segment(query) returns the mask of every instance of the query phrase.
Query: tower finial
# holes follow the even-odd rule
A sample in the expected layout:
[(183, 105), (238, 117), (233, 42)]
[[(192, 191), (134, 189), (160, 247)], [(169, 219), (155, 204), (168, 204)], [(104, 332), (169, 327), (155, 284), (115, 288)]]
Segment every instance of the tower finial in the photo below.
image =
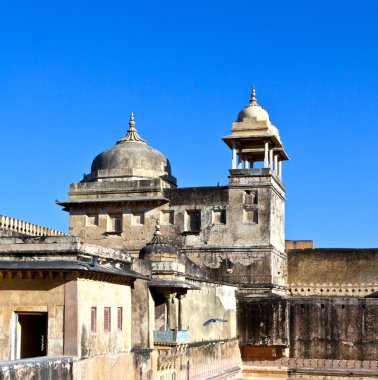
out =
[(129, 123), (129, 131), (133, 129), (135, 132), (135, 126), (134, 115), (132, 111), (130, 116)]
[(135, 128), (134, 114), (132, 111), (130, 116), (129, 123), (129, 128), (127, 132), (127, 135), (122, 139), (116, 142), (118, 143), (129, 142), (134, 142), (147, 143), (146, 141), (139, 136), (136, 129)]
[(163, 236), (162, 235), (160, 231), (160, 223), (159, 219), (156, 219), (156, 223), (154, 235), (153, 234), (152, 240), (146, 245), (167, 245), (169, 244), (165, 237)]
[(250, 105), (256, 106), (257, 105), (258, 105), (256, 97), (255, 87), (253, 84), (252, 89), (250, 101)]

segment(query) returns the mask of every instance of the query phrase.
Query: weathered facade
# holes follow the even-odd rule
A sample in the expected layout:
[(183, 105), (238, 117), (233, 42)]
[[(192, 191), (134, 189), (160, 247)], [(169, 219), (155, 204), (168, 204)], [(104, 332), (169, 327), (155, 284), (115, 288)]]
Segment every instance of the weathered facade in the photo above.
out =
[[(0, 316), (1, 320), (0, 349), (4, 378), (25, 378), (25, 373), (56, 378), (102, 378), (111, 372), (112, 378), (138, 379), (223, 378), (236, 376), (296, 378), (334, 378), (345, 375), (370, 378), (377, 374), (378, 250), (315, 249), (309, 241), (285, 242), (285, 189), (283, 181), (283, 162), (288, 159), (276, 127), (270, 122), (268, 113), (257, 104), (254, 88), (249, 103), (239, 114), (230, 134), (222, 138), (233, 152), (228, 186), (178, 188), (167, 157), (150, 146), (137, 132), (133, 114), (126, 136), (93, 159), (91, 172), (70, 186), (68, 199), (58, 202), (70, 216), (69, 236), (0, 216)], [(29, 359), (36, 356), (46, 356), (43, 360)]]

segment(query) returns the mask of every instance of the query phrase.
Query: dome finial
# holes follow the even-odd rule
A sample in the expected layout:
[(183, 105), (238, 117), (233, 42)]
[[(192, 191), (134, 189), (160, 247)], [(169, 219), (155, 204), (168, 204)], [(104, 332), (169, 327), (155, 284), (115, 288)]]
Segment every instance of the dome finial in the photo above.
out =
[(127, 135), (122, 139), (116, 142), (118, 143), (129, 142), (134, 142), (147, 143), (146, 141), (139, 136), (136, 129), (135, 130), (135, 126), (134, 115), (132, 111), (130, 116), (129, 123), (129, 128), (127, 132)]
[(153, 234), (152, 240), (146, 245), (165, 245), (169, 244), (167, 240), (163, 237), (160, 231), (160, 223), (159, 219), (156, 219), (156, 223), (154, 235)]
[(253, 84), (252, 89), (250, 101), (250, 105), (256, 106), (258, 105), (256, 97), (255, 87)]

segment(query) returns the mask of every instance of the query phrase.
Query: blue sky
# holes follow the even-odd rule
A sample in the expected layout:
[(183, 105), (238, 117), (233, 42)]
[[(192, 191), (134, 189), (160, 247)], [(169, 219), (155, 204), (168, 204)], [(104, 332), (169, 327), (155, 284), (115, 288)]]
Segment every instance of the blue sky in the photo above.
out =
[(0, 213), (65, 231), (68, 231), (68, 215), (55, 205), (55, 199), (65, 199), (70, 182), (78, 182), (89, 169), (95, 155), (113, 145), (127, 130), (129, 114), (134, 110), (137, 129), (142, 137), (168, 157), (180, 187), (226, 184), (232, 154), (220, 138), (228, 133), (238, 113), (248, 102), (252, 82), (256, 87), (258, 101), (269, 111), (271, 120), (279, 129), (282, 141), (291, 159), (283, 168), (287, 193), (286, 234), (287, 239), (313, 239), (318, 247), (378, 247), (377, 155), (375, 147), (378, 140), (378, 102), (377, 1), (316, 0), (212, 1), (62, 1), (3, 1), (0, 6), (0, 108), (2, 181), (0, 188)]

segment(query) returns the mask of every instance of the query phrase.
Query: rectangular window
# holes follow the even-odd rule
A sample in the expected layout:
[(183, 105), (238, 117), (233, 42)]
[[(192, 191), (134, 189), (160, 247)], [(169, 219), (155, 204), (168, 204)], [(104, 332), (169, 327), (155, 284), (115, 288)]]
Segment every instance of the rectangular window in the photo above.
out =
[(122, 307), (118, 307), (117, 312), (117, 325), (118, 331), (122, 331), (123, 327), (123, 309)]
[(257, 191), (254, 191), (246, 190), (244, 194), (244, 204), (258, 204), (258, 196)]
[(213, 224), (226, 224), (226, 210), (213, 210), (212, 221)]
[(86, 219), (86, 226), (98, 226), (98, 215), (96, 214), (87, 214)]
[(135, 225), (143, 225), (144, 223), (144, 213), (142, 212), (134, 212), (132, 218), (132, 224)]
[(111, 308), (109, 307), (104, 307), (104, 331), (105, 333), (109, 333), (111, 330)]
[(243, 222), (246, 224), (258, 224), (258, 210), (249, 209), (245, 209), (243, 213)]
[(199, 232), (201, 229), (201, 211), (199, 210), (191, 210), (187, 212), (186, 230), (192, 232)]
[(97, 307), (91, 307), (91, 331), (92, 333), (96, 333), (97, 329)]
[(111, 215), (109, 216), (108, 225), (108, 232), (119, 233), (123, 232), (122, 231), (122, 216), (120, 215)]
[(161, 221), (162, 225), (173, 225), (174, 223), (174, 214), (173, 210), (165, 210), (161, 212)]

